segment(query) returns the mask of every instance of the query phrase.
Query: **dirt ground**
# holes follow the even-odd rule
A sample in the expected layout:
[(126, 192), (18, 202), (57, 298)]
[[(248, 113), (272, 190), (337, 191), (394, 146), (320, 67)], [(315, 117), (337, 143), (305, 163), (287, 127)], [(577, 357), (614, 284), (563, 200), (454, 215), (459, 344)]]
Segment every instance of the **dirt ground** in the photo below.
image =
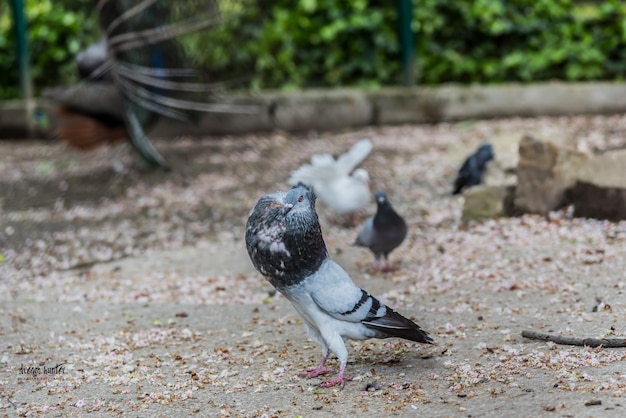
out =
[[(588, 153), (626, 144), (626, 116), (619, 116), (517, 119), (416, 126), (376, 127), (341, 132), (294, 135), (280, 132), (234, 137), (158, 140), (154, 143), (175, 168), (169, 173), (143, 168), (126, 145), (81, 154), (52, 141), (0, 141), (0, 415), (13, 416), (243, 416), (388, 416), (485, 417), (516, 416), (605, 417), (626, 415), (626, 349), (571, 347), (522, 338), (521, 331), (531, 330), (572, 337), (625, 337), (626, 224), (570, 218), (564, 210), (548, 217), (530, 216), (461, 224), (462, 197), (450, 197), (452, 178), (465, 155), (484, 140), (493, 139), (499, 160), (515, 159), (515, 139), (525, 132), (565, 141)], [(341, 153), (362, 137), (371, 137), (375, 149), (362, 165), (370, 172), (372, 191), (383, 188), (411, 228), (407, 240), (390, 256), (397, 270), (383, 275), (372, 272), (373, 258), (365, 249), (351, 247), (358, 228), (331, 224), (325, 206), (318, 206), (326, 242), (332, 255), (358, 284), (429, 331), (436, 343), (431, 347), (395, 339), (349, 342), (348, 374), (354, 378), (343, 390), (320, 388), (321, 379), (298, 379), (297, 373), (318, 363), (322, 353), (308, 338), (295, 310), (250, 266), (243, 241), (243, 228), (250, 209), (262, 194), (285, 188), (289, 173), (318, 152)]]

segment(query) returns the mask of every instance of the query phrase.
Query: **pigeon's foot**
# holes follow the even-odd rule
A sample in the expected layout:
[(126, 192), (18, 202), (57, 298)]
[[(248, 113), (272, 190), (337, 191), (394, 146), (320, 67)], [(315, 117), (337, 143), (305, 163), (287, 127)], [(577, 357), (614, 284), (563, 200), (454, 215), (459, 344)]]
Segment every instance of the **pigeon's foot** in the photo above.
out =
[(338, 375), (337, 376), (337, 377), (331, 380), (323, 382), (320, 387), (327, 388), (339, 385), (341, 385), (342, 390), (343, 389), (345, 385), (345, 381), (350, 381), (353, 379), (344, 375), (346, 366), (346, 364), (345, 363), (341, 365)]
[(384, 273), (388, 273), (393, 272), (396, 270), (392, 265), (388, 264), (384, 266), (383, 266), (381, 270), (380, 271)]
[(396, 270), (391, 264), (387, 263), (377, 263), (374, 269), (375, 273), (388, 273), (393, 272)]
[(305, 372), (298, 373), (298, 377), (305, 378), (313, 378), (327, 373), (331, 373), (334, 372), (334, 369), (328, 368), (321, 366), (316, 367), (316, 368), (308, 370)]
[(321, 387), (326, 388), (333, 387), (339, 385), (341, 385), (342, 390), (343, 389), (346, 381), (350, 381), (353, 379), (350, 377), (344, 376), (343, 372), (340, 372), (338, 376), (332, 380), (326, 381), (321, 384)]
[(393, 272), (396, 270), (392, 265), (386, 258), (383, 262), (377, 264), (377, 272), (388, 273)]
[(327, 349), (322, 359), (319, 364), (315, 368), (307, 370), (306, 372), (298, 373), (298, 377), (305, 378), (311, 378), (328, 373), (334, 372), (334, 370), (329, 368), (324, 367), (327, 360), (331, 353), (330, 349)]

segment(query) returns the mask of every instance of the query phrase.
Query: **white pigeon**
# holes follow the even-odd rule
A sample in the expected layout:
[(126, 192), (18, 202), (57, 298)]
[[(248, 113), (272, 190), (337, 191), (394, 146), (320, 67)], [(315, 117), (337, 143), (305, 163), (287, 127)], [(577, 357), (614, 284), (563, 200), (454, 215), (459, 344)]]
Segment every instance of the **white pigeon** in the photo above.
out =
[(291, 173), (288, 183), (293, 186), (301, 182), (313, 188), (319, 199), (337, 215), (345, 215), (357, 212), (367, 207), (371, 200), (371, 193), (369, 187), (369, 176), (366, 170), (361, 168), (355, 169), (369, 154), (373, 147), (372, 142), (368, 139), (362, 139), (352, 146), (349, 151), (335, 159), (329, 154), (320, 154), (312, 156), (310, 164), (306, 164)]
[(280, 292), (290, 301), (301, 317), (310, 337), (322, 347), (323, 357), (318, 366), (299, 374), (300, 377), (312, 378), (332, 371), (324, 366), (332, 351), (339, 358), (340, 367), (337, 377), (321, 384), (324, 388), (343, 384), (350, 379), (344, 375), (348, 357), (344, 339), (363, 339), (397, 337), (428, 344), (432, 343), (432, 338), (415, 323), (396, 312), (356, 285), (342, 268), (329, 257), (315, 208), (315, 194), (306, 186), (300, 183), (288, 192), (278, 192), (261, 197), (250, 214), (246, 224), (245, 240), (248, 253), (255, 268)]

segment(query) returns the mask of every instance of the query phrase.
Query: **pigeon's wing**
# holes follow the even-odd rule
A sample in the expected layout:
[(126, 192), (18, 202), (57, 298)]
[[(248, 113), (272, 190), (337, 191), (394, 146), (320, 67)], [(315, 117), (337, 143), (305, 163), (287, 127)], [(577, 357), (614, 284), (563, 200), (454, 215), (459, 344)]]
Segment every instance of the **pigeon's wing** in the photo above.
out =
[(310, 277), (310, 289), (311, 296), (316, 305), (325, 313), (338, 320), (356, 323), (360, 322), (367, 327), (376, 331), (378, 338), (397, 337), (424, 343), (432, 343), (432, 339), (418, 325), (389, 308), (367, 292), (355, 285), (345, 271), (336, 263), (328, 259), (315, 274)]
[(315, 155), (311, 158), (311, 164), (305, 164), (292, 172), (288, 182), (292, 186), (300, 182), (313, 187), (320, 184), (334, 181), (342, 176), (341, 172), (338, 168), (337, 162), (334, 159), (330, 154), (321, 154)]
[(334, 318), (350, 322), (359, 322), (365, 319), (366, 315), (361, 313), (360, 309), (363, 304), (361, 300), (363, 296), (362, 290), (353, 282), (343, 268), (330, 259), (327, 259), (320, 267), (317, 272), (310, 276), (307, 280), (308, 291), (316, 305), (324, 312)]
[(471, 177), (473, 162), (472, 156), (469, 156), (464, 162), (458, 172), (454, 182), (454, 189), (453, 194), (458, 194), (466, 186), (467, 186), (471, 179)]
[(343, 175), (347, 175), (353, 171), (355, 167), (361, 163), (369, 154), (373, 147), (372, 142), (368, 139), (362, 139), (352, 146), (350, 150), (339, 157), (336, 162), (338, 171)]
[(363, 139), (356, 143), (349, 151), (342, 155), (336, 160), (329, 154), (320, 154), (312, 156), (310, 164), (306, 164), (293, 171), (288, 181), (289, 185), (295, 185), (300, 182), (313, 186), (334, 181), (341, 178), (348, 176), (359, 163), (365, 159), (372, 149), (372, 142), (368, 139)]
[(311, 159), (311, 164), (315, 166), (323, 167), (327, 167), (335, 164), (335, 160), (333, 156), (327, 153), (323, 153), (325, 154), (317, 154), (312, 156)]
[(364, 247), (369, 247), (373, 244), (375, 237), (375, 231), (373, 225), (374, 216), (371, 216), (364, 222), (358, 235), (353, 245)]

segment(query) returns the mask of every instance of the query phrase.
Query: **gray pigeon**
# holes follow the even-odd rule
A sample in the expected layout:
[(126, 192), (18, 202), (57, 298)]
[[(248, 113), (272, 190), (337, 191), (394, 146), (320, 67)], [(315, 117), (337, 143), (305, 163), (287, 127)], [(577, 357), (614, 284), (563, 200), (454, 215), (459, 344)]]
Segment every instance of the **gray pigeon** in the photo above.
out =
[(484, 175), (487, 163), (494, 158), (494, 153), (493, 146), (487, 142), (483, 142), (478, 148), (475, 153), (471, 154), (464, 162), (459, 170), (455, 179), (453, 194), (459, 194), (464, 188), (468, 188), (477, 185), (481, 183)]
[(407, 226), (405, 221), (393, 208), (388, 200), (384, 191), (378, 191), (375, 196), (377, 207), (377, 211), (375, 215), (369, 218), (364, 222), (358, 235), (353, 245), (369, 248), (374, 254), (376, 266), (376, 271), (391, 271), (392, 267), (388, 260), (389, 254), (402, 243), (407, 234)]
[(363, 339), (397, 337), (418, 342), (431, 344), (433, 339), (414, 322), (397, 313), (357, 286), (343, 269), (330, 258), (323, 237), (315, 207), (315, 194), (301, 182), (286, 192), (278, 192), (262, 196), (252, 211), (247, 221), (245, 239), (248, 253), (254, 266), (280, 292), (289, 300), (302, 318), (310, 337), (322, 346), (323, 357), (318, 366), (300, 374), (300, 377), (312, 378), (331, 371), (324, 366), (332, 351), (338, 358), (341, 365), (336, 378), (322, 383), (322, 387), (343, 386), (349, 378), (344, 376), (348, 355), (344, 339)]

